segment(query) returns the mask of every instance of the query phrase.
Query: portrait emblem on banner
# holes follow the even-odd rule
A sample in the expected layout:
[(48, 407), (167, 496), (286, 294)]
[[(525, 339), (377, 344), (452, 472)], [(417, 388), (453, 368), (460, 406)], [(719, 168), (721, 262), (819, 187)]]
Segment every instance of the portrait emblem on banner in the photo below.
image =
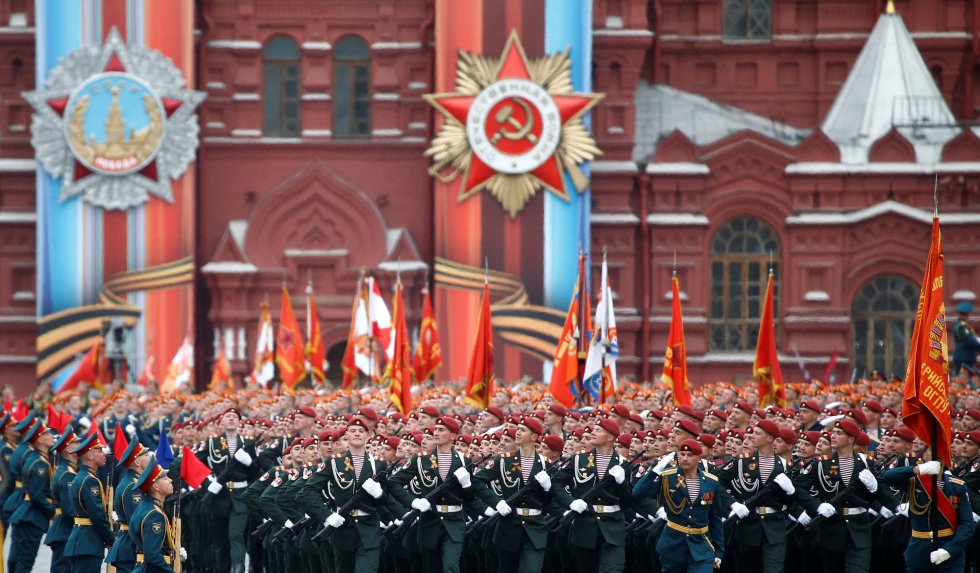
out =
[(566, 200), (570, 199), (569, 178), (577, 193), (588, 187), (588, 179), (578, 166), (602, 154), (582, 120), (582, 116), (602, 98), (601, 94), (572, 92), (571, 64), (568, 52), (528, 60), (516, 32), (512, 33), (500, 58), (489, 58), (465, 52), (460, 52), (454, 93), (427, 95), (426, 99), (446, 119), (425, 153), (434, 161), (428, 172), (443, 181), (451, 181), (462, 175), (462, 183), (458, 199), (462, 201), (484, 189), (488, 189), (514, 219), (541, 187)]
[(103, 45), (80, 48), (63, 57), (47, 78), (43, 89), (23, 94), (34, 109), (31, 132), (37, 159), (46, 171), (61, 182), (60, 201), (78, 197), (103, 209), (126, 209), (146, 203), (152, 195), (173, 202), (171, 182), (181, 177), (195, 157), (199, 130), (196, 109), (205, 97), (205, 93), (185, 89), (185, 79), (180, 69), (163, 54), (142, 46), (127, 45), (113, 28)]

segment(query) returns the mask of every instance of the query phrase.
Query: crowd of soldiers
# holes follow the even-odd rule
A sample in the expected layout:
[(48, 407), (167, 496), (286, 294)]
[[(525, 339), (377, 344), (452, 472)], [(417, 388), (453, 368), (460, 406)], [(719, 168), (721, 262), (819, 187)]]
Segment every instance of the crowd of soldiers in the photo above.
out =
[[(974, 521), (980, 519), (980, 409), (975, 379), (953, 378), (950, 398), (953, 406), (952, 467), (940, 466), (923, 440), (902, 424), (902, 382), (875, 377), (845, 385), (802, 384), (786, 387), (787, 405), (760, 408), (754, 385), (710, 384), (695, 391), (691, 405), (674, 405), (669, 386), (624, 384), (602, 406), (567, 408), (550, 396), (543, 385), (527, 381), (496, 390), (486, 408), (476, 413), (453, 383), (421, 391), (417, 408), (405, 414), (389, 408), (383, 388), (330, 392), (315, 389), (279, 393), (261, 389), (161, 395), (133, 394), (120, 389), (86, 405), (75, 396), (58, 396), (53, 403), (72, 418), (60, 434), (50, 431), (47, 404), (35, 403), (23, 412), (0, 412), (4, 487), (0, 516), (11, 541), (6, 573), (30, 572), (42, 541), (52, 550), (52, 571), (95, 572), (107, 563), (117, 571), (267, 572), (369, 572), (713, 571), (745, 572), (980, 571)], [(212, 473), (195, 489), (180, 478), (187, 450)], [(118, 432), (124, 432), (125, 451), (107, 452)], [(171, 449), (161, 456), (162, 437)]]

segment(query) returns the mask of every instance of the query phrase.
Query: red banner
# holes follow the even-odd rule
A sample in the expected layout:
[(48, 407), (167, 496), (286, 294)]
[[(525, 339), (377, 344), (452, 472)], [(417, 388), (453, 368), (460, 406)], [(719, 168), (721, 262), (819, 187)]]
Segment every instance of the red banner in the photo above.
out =
[(687, 374), (686, 355), (686, 346), (684, 338), (682, 313), (678, 278), (674, 275), (672, 282), (672, 317), (665, 356), (665, 360), (661, 379), (672, 387), (675, 405), (691, 405), (691, 399), (689, 383)]
[(286, 388), (291, 389), (306, 376), (305, 367), (305, 355), (301, 332), (293, 310), (288, 292), (284, 286), (282, 292), (282, 301), (280, 319), (275, 354), (279, 377)]
[[(573, 407), (579, 394), (582, 363), (580, 356), (584, 357), (585, 348), (583, 344), (588, 338), (588, 334), (582, 330), (580, 311), (583, 299), (585, 308), (589, 308), (588, 299), (587, 277), (585, 273), (585, 255), (579, 254), (579, 274), (553, 360), (553, 367), (548, 392), (557, 400), (568, 408)], [(590, 314), (586, 310), (586, 318)]]
[(773, 293), (774, 277), (770, 270), (757, 342), (756, 358), (753, 367), (753, 375), (758, 379), (759, 393), (759, 406), (763, 407), (772, 404), (782, 407), (786, 406), (785, 389), (778, 360), (778, 354), (775, 334)]
[(305, 350), (306, 358), (309, 365), (311, 380), (313, 384), (322, 384), (326, 381), (325, 370), (326, 352), (322, 339), (318, 316), (313, 294), (312, 283), (307, 287), (307, 344)]
[(389, 385), (389, 401), (405, 415), (412, 410), (412, 397), (411, 393), (412, 377), (412, 372), (410, 356), (410, 344), (407, 331), (402, 291), (402, 284), (398, 280), (393, 300), (394, 349), (392, 360), (388, 364), (385, 377)]
[(418, 345), (413, 362), (413, 368), (417, 382), (421, 382), (429, 379), (442, 364), (442, 357), (437, 324), (431, 301), (431, 297), (427, 287), (423, 292), (423, 314), (420, 328)]
[(489, 295), (489, 286), (485, 282), (481, 304), (476, 338), (469, 365), (465, 395), (466, 402), (482, 410), (488, 405), (493, 392), (494, 374), (494, 355), (493, 336)]
[(925, 267), (916, 318), (910, 343), (910, 355), (906, 372), (903, 406), (903, 422), (922, 440), (933, 447), (933, 458), (951, 466), (951, 424), (949, 394), (948, 345), (945, 309), (943, 299), (943, 254), (938, 216), (933, 218), (932, 239)]

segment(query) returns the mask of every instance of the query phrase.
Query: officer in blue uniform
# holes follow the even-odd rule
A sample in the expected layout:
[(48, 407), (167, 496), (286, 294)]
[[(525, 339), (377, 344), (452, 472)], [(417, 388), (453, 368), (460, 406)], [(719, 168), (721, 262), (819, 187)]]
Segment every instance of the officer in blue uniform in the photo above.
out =
[(149, 463), (136, 480), (134, 485), (142, 494), (141, 502), (130, 517), (129, 535), (137, 550), (135, 573), (173, 573), (173, 559), (183, 557), (183, 550), (178, 550), (172, 526), (163, 509), (164, 499), (173, 493), (173, 482), (166, 472), (156, 462), (155, 458), (151, 458)]
[(134, 482), (147, 465), (150, 458), (150, 451), (141, 444), (135, 435), (123, 453), (116, 469), (122, 476), (115, 491), (113, 504), (114, 512), (113, 521), (119, 524), (115, 541), (110, 549), (106, 558), (106, 562), (115, 566), (117, 573), (131, 573), (136, 566), (136, 548), (128, 532), (129, 528), (129, 518), (138, 505), (142, 502), (143, 493), (134, 487)]
[(55, 513), (45, 537), (45, 544), (52, 549), (51, 568), (51, 573), (70, 573), (70, 560), (64, 557), (64, 548), (73, 527), (74, 514), (69, 494), (71, 482), (77, 474), (76, 456), (69, 451), (78, 445), (78, 439), (73, 432), (67, 430), (56, 439), (52, 450), (59, 455), (59, 460), (52, 476), (52, 495), (55, 507)]
[(701, 462), (702, 446), (694, 439), (686, 439), (679, 445), (677, 453), (677, 467), (668, 468), (668, 464), (659, 464), (637, 482), (632, 493), (634, 498), (655, 497), (665, 511), (667, 521), (656, 547), (664, 573), (709, 573), (714, 568), (720, 567), (724, 551), (724, 533), (722, 522), (724, 509), (721, 502), (722, 490), (716, 477), (703, 469)]
[(964, 366), (974, 372), (977, 356), (980, 351), (980, 343), (975, 332), (968, 322), (969, 314), (973, 309), (973, 304), (967, 300), (958, 304), (956, 309), (959, 315), (954, 332), (954, 345), (953, 359), (954, 365), (953, 374), (958, 375)]
[(48, 459), (48, 453), (54, 444), (55, 437), (41, 421), (37, 419), (25, 435), (25, 440), (33, 446), (24, 459), (22, 479), (24, 484), (24, 500), (11, 517), (10, 522), (13, 528), (11, 535), (10, 564), (9, 573), (30, 572), (35, 561), (42, 537), (49, 527), (49, 523), (55, 512), (51, 492), (51, 465)]
[[(885, 471), (881, 478), (889, 485), (906, 487), (910, 493), (908, 513), (912, 531), (904, 556), (908, 572), (963, 572), (965, 564), (965, 549), (972, 539), (975, 527), (968, 491), (963, 481), (955, 477), (948, 471), (943, 472), (939, 461), (928, 461), (918, 465), (898, 467)], [(941, 481), (934, 512), (931, 507), (932, 482), (935, 478)], [(939, 536), (938, 544), (934, 544), (933, 535)], [(926, 450), (926, 456), (931, 458), (930, 451)]]
[(106, 464), (106, 455), (96, 433), (91, 433), (71, 452), (78, 456), (80, 471), (71, 484), (69, 494), (75, 513), (73, 528), (65, 547), (65, 556), (71, 559), (71, 573), (98, 573), (101, 569), (106, 548), (110, 547), (114, 539), (108, 520), (106, 491), (104, 486), (97, 476), (97, 471)]
[(35, 421), (35, 416), (27, 416), (15, 425), (14, 429), (22, 438), (19, 444), (15, 447), (9, 459), (8, 469), (10, 477), (14, 481), (14, 485), (9, 492), (0, 511), (0, 516), (5, 524), (9, 524), (10, 519), (15, 510), (21, 505), (24, 499), (22, 475), (24, 457), (32, 448), (28, 440), (22, 439), (24, 434), (29, 430)]

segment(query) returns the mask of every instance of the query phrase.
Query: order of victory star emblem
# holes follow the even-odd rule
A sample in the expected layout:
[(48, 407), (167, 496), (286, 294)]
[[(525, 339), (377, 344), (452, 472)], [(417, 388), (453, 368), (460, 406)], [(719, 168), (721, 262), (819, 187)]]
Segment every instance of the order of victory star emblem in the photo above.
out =
[(173, 201), (171, 181), (180, 178), (194, 159), (198, 143), (199, 126), (195, 110), (205, 97), (203, 92), (186, 90), (183, 72), (163, 54), (142, 46), (127, 45), (113, 28), (103, 45), (83, 47), (64, 56), (51, 72), (43, 89), (22, 94), (34, 108), (31, 131), (37, 158), (45, 170), (62, 182), (60, 200), (65, 201), (77, 196), (98, 207), (109, 209), (125, 209), (143, 204), (153, 195), (169, 202)]
[(582, 116), (602, 98), (602, 94), (572, 92), (571, 67), (568, 51), (531, 60), (527, 58), (516, 32), (512, 33), (499, 60), (460, 51), (455, 93), (427, 95), (426, 99), (445, 117), (445, 121), (425, 154), (434, 160), (428, 172), (443, 181), (451, 181), (463, 175), (458, 201), (462, 201), (484, 189), (488, 189), (514, 219), (541, 187), (568, 201), (570, 197), (565, 171), (578, 193), (588, 187), (588, 179), (578, 166), (602, 154), (582, 120)]

